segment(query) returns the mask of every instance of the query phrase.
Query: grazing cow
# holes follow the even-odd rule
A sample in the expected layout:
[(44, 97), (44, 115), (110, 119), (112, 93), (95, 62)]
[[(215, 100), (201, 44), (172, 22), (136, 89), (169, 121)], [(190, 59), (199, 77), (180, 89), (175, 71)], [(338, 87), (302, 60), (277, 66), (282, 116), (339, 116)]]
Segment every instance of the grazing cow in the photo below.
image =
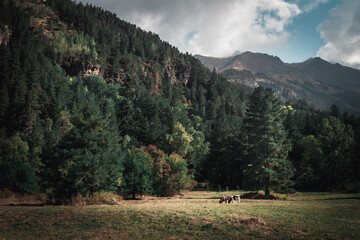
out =
[(230, 196), (225, 195), (221, 197), (219, 203), (225, 202), (226, 203), (230, 203), (232, 199), (232, 197)]
[(235, 195), (233, 196), (232, 197), (232, 198), (235, 203), (236, 200), (239, 204), (241, 199), (240, 196), (241, 195)]

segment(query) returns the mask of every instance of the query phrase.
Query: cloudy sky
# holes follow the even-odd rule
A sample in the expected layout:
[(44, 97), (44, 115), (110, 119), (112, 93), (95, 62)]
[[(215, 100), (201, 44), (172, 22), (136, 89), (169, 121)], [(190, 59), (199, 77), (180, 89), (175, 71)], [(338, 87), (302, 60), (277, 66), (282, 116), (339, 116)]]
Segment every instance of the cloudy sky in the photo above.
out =
[(135, 24), (145, 30), (155, 32), (164, 40), (177, 47), (182, 51), (208, 56), (223, 57), (229, 56), (238, 51), (242, 52), (246, 51), (261, 52), (278, 56), (285, 62), (300, 62), (312, 57), (318, 56), (331, 62), (338, 62), (344, 65), (360, 68), (360, 0), (355, 0), (80, 0), (81, 2), (96, 5), (116, 13), (119, 18)]

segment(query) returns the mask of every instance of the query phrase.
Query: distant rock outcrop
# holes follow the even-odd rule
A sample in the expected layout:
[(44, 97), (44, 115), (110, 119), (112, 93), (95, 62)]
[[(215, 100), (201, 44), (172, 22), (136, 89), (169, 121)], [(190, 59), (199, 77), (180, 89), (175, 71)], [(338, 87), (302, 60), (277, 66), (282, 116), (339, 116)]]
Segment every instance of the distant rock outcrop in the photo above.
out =
[(5, 46), (8, 45), (8, 44), (10, 40), (11, 32), (8, 26), (9, 25), (4, 25), (0, 23), (0, 45), (4, 44)]

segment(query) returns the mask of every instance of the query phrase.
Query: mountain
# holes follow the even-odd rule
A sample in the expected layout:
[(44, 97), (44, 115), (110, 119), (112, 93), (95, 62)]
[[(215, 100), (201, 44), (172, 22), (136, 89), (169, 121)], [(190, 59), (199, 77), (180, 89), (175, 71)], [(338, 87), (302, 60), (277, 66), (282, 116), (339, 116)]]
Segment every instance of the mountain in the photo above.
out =
[(304, 99), (315, 106), (321, 109), (328, 109), (332, 104), (336, 104), (341, 110), (360, 115), (360, 70), (355, 69), (337, 64), (330, 63), (318, 57), (308, 59), (307, 61), (299, 63), (285, 63), (278, 57), (260, 53), (245, 52), (240, 54), (226, 58), (216, 58), (197, 55), (195, 56), (206, 66), (210, 69), (214, 69), (225, 77), (231, 82), (239, 83), (251, 87), (255, 87), (259, 85), (270, 87), (279, 94), (283, 100)]

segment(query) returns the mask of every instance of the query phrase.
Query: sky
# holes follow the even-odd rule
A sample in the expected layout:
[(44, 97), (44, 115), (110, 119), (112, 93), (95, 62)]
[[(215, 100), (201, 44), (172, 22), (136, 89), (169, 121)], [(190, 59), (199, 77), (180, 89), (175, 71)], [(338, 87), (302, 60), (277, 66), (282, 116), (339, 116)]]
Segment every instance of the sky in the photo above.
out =
[(290, 63), (304, 61), (312, 57), (320, 57), (330, 62), (360, 69), (360, 0), (355, 0), (81, 0), (79, 1), (101, 7), (117, 14), (120, 19), (135, 24), (145, 30), (157, 33), (161, 39), (177, 47), (180, 51), (207, 56), (220, 57), (227, 57), (232, 55), (236, 52), (243, 52), (248, 51), (265, 53), (278, 56), (285, 62)]

